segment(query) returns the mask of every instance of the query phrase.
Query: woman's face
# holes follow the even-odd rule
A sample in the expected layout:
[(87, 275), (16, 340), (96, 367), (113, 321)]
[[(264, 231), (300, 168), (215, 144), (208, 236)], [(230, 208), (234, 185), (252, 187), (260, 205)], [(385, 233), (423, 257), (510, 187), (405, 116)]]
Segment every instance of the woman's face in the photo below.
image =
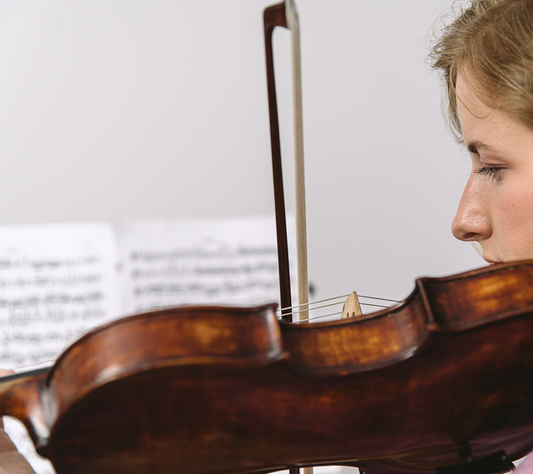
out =
[(474, 94), (463, 77), (459, 76), (457, 84), (457, 106), (465, 144), (469, 151), (472, 161), (472, 170), (452, 225), (453, 234), (460, 240), (479, 242), (483, 249), (483, 256), (487, 262), (502, 262), (529, 259), (533, 259), (533, 131), (519, 122), (507, 113), (489, 108)]

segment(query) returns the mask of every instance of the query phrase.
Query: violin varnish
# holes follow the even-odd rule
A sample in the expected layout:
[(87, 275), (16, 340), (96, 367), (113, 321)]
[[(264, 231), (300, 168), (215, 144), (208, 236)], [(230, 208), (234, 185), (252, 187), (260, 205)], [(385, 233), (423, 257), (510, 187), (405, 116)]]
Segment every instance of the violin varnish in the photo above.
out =
[(355, 291), (349, 295), (344, 304), (341, 316), (341, 319), (349, 319), (358, 316), (362, 315), (362, 312), (358, 297)]

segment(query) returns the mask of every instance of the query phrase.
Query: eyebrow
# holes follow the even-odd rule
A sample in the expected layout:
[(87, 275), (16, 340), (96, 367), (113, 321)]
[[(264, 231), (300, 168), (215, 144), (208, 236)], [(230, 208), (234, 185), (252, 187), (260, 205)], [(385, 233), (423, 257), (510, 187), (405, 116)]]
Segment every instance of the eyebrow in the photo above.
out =
[(479, 150), (483, 150), (483, 149), (491, 151), (497, 150), (493, 147), (483, 142), (476, 140), (472, 140), (467, 144), (467, 148), (469, 152), (474, 153), (478, 153)]

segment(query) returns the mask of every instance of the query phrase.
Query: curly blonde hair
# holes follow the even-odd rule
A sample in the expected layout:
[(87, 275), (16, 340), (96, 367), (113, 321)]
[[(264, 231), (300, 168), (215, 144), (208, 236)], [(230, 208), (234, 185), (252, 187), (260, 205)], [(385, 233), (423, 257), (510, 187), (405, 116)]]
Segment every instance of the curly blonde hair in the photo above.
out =
[(533, 130), (533, 0), (471, 0), (470, 5), (462, 10), (453, 23), (445, 27), (430, 54), (433, 67), (441, 72), (448, 94), (448, 115), (452, 128), (461, 135), (461, 128), (457, 113), (456, 94), (457, 77), (459, 73), (468, 80), (469, 86), (474, 88), (476, 94), (489, 107), (507, 112)]

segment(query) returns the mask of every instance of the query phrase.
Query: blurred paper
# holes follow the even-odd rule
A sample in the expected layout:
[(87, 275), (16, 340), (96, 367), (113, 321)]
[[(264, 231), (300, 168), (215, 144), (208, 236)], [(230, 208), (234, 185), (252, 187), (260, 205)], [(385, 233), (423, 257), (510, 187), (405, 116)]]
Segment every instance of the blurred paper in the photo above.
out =
[(14, 227), (0, 227), (0, 368), (14, 368), (56, 358), (62, 350), (91, 328), (116, 318), (121, 311), (116, 268), (117, 256), (112, 228), (104, 224), (64, 224)]
[(117, 237), (121, 267), (121, 286), (125, 313), (134, 313), (162, 307), (187, 304), (255, 305), (279, 300), (278, 261), (274, 221), (271, 217), (241, 219), (173, 221), (124, 221), (116, 226)]
[[(125, 315), (165, 307), (190, 304), (231, 305), (253, 305), (279, 301), (279, 283), (274, 217), (254, 217), (250, 218), (203, 220), (125, 220), (114, 225), (103, 223), (77, 223), (6, 227), (0, 227), (0, 368), (22, 371), (41, 365), (51, 365), (64, 349), (89, 330)], [(37, 455), (22, 425), (14, 419), (6, 418), (6, 429), (19, 449), (28, 459), (38, 474), (54, 473), (50, 463)], [(294, 236), (294, 225), (289, 226), (289, 235)], [(297, 262), (291, 262), (292, 270)]]

